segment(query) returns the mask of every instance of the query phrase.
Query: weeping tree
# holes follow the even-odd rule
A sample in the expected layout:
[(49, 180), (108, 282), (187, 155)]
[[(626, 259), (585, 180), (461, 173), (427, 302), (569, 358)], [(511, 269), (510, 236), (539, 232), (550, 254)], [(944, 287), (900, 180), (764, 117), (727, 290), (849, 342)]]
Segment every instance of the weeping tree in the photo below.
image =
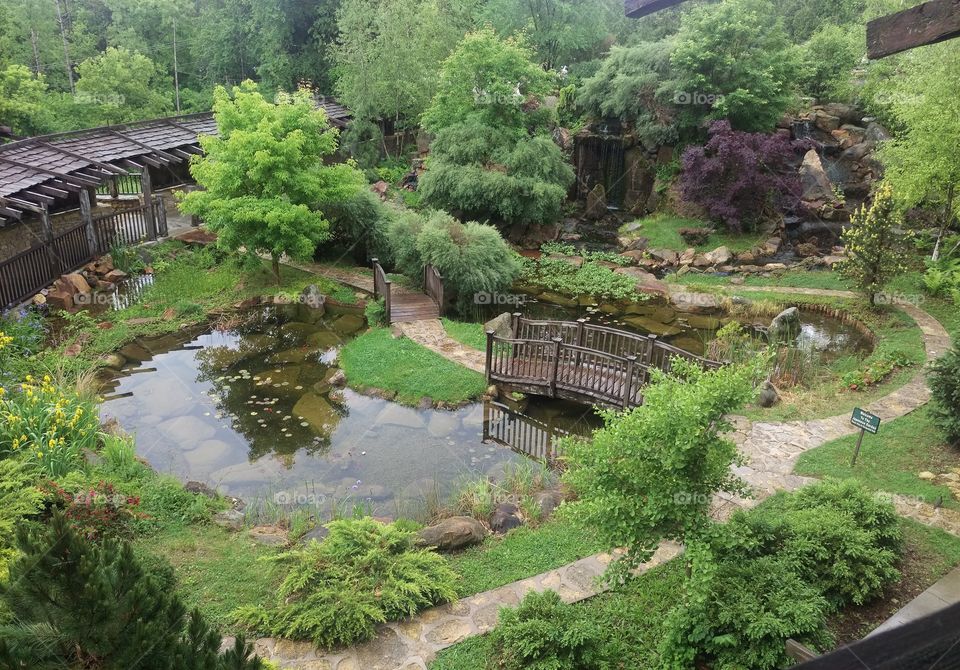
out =
[(325, 114), (315, 107), (307, 91), (279, 95), (274, 103), (266, 100), (253, 82), (247, 81), (229, 92), (221, 86), (215, 92), (214, 114), (218, 129), (218, 136), (202, 136), (200, 142), (206, 154), (191, 163), (191, 174), (204, 189), (182, 196), (182, 210), (205, 219), (208, 229), (218, 234), (218, 244), (230, 250), (244, 248), (250, 253), (270, 255), (275, 279), (280, 283), (280, 259), (284, 255), (302, 259), (310, 259), (318, 244), (329, 238), (329, 222), (323, 210), (330, 203), (341, 203), (357, 195), (365, 183), (362, 173), (351, 163), (325, 164), (324, 158), (332, 155), (337, 149), (337, 131), (330, 127)]

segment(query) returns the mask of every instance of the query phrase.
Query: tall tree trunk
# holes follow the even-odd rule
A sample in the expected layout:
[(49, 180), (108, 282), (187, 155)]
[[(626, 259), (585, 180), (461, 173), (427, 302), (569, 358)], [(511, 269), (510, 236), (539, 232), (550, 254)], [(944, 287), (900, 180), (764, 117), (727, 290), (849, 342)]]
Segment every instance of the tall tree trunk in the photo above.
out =
[(66, 26), (66, 18), (64, 13), (61, 8), (60, 0), (55, 0), (57, 17), (60, 32), (63, 46), (65, 61), (65, 67), (69, 82), (71, 94), (75, 93), (75, 86), (71, 60), (70, 57)]

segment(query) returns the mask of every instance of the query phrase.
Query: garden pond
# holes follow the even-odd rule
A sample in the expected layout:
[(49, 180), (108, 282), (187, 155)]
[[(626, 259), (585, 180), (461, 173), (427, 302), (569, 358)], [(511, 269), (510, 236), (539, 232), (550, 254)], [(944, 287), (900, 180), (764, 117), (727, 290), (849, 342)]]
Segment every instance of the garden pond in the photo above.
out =
[(157, 470), (187, 481), (198, 481), (246, 501), (263, 500), (286, 504), (317, 505), (322, 513), (332, 512), (334, 505), (360, 503), (379, 516), (396, 516), (436, 495), (446, 495), (462, 477), (500, 477), (509, 463), (525, 458), (524, 454), (550, 459), (556, 435), (590, 432), (600, 421), (589, 407), (551, 401), (531, 402), (522, 411), (493, 403), (474, 403), (455, 410), (416, 409), (339, 387), (335, 363), (339, 346), (365, 327), (364, 318), (355, 312), (325, 313), (300, 305), (273, 305), (246, 311), (216, 325), (156, 338), (142, 338), (120, 350), (126, 362), (104, 387), (103, 420), (115, 418), (126, 431), (136, 436), (137, 453)]

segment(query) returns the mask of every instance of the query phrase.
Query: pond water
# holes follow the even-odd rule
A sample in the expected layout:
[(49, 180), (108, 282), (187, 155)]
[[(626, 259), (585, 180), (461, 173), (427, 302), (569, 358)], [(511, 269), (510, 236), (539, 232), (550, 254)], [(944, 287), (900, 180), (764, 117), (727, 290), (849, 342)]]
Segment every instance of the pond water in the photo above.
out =
[(369, 506), (376, 515), (393, 516), (436, 492), (447, 492), (462, 476), (497, 476), (524, 451), (538, 457), (551, 456), (551, 437), (568, 432), (587, 432), (599, 422), (588, 407), (547, 402), (532, 404), (521, 415), (500, 405), (475, 403), (454, 411), (414, 409), (331, 385), (338, 348), (363, 327), (363, 318), (355, 314), (323, 314), (301, 305), (261, 307), (222, 327), (138, 340), (120, 351), (129, 363), (105, 388), (102, 418), (116, 418), (125, 429), (136, 436), (137, 452), (157, 470), (218, 488), (221, 492), (248, 500), (261, 499), (317, 505), (322, 511), (352, 501)]

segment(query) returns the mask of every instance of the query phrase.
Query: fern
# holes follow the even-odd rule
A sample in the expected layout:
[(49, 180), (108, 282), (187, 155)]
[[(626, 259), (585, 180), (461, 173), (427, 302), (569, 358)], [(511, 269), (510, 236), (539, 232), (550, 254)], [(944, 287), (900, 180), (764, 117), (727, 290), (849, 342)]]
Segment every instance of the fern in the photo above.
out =
[(456, 598), (456, 576), (443, 557), (430, 551), (412, 548), (413, 533), (394, 524), (384, 525), (368, 518), (333, 521), (328, 527), (330, 533), (322, 543), (315, 542), (272, 558), (286, 567), (287, 571), (279, 587), (276, 602), (266, 606), (248, 606), (235, 611), (234, 616), (242, 623), (271, 634), (293, 639), (309, 639), (321, 647), (331, 647), (371, 639), (378, 624), (408, 617), (425, 608)]

